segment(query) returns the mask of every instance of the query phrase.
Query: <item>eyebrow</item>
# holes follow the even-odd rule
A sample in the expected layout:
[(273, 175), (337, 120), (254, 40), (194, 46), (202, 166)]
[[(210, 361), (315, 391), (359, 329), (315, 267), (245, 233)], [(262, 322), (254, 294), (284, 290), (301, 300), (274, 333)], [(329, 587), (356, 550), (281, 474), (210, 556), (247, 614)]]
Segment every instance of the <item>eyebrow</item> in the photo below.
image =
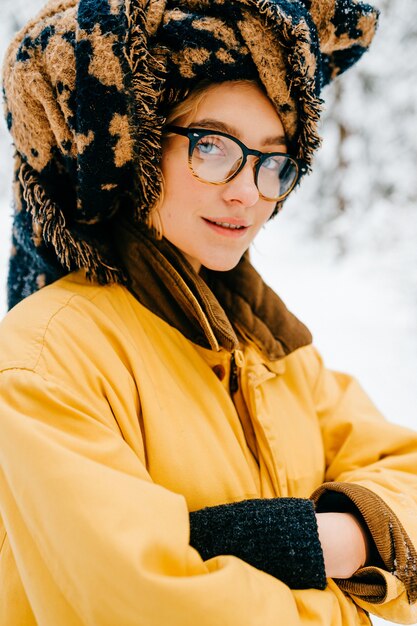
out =
[[(189, 127), (196, 127), (221, 131), (237, 137), (237, 138), (241, 139), (240, 134), (236, 128), (218, 120), (209, 118), (205, 118), (194, 122)], [(286, 139), (284, 135), (273, 136), (265, 137), (260, 143), (265, 146), (277, 145), (281, 145), (286, 146)]]

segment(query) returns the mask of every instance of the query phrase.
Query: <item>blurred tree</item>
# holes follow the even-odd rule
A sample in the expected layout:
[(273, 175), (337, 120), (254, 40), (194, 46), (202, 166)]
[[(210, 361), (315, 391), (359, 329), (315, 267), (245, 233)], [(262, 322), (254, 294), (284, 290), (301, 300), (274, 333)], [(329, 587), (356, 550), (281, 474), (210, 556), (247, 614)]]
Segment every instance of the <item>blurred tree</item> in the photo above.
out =
[(333, 235), (340, 253), (344, 253), (361, 239), (364, 230), (368, 241), (385, 246), (395, 244), (412, 229), (417, 234), (417, 5), (416, 0), (374, 0), (373, 3), (381, 9), (380, 26), (371, 49), (357, 65), (324, 91), (326, 109), (322, 123), (323, 145), (316, 159), (312, 174), (303, 184), (299, 192), (289, 201), (297, 219), (301, 218), (318, 237), (325, 229), (327, 237)]

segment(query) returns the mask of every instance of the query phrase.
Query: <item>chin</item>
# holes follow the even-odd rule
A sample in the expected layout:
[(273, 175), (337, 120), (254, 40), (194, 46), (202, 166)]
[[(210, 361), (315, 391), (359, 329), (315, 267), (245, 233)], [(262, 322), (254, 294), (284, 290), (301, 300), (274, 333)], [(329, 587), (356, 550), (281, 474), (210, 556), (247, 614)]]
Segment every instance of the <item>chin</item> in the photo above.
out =
[(202, 266), (209, 270), (220, 272), (226, 272), (231, 270), (235, 268), (241, 259), (242, 255), (237, 258), (218, 260), (220, 259), (210, 260), (202, 260), (201, 263)]

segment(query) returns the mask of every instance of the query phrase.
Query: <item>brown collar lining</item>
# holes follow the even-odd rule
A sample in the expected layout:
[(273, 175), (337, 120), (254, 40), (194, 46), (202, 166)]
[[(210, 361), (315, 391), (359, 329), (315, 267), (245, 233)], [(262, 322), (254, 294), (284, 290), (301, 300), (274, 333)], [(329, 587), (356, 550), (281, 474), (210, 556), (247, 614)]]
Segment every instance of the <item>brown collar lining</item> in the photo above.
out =
[(307, 328), (287, 309), (282, 301), (265, 283), (250, 263), (248, 254), (244, 255), (238, 265), (228, 272), (217, 272), (204, 269), (199, 276), (178, 249), (165, 239), (157, 242), (146, 228), (125, 220), (115, 226), (115, 238), (120, 256), (129, 278), (128, 287), (138, 301), (197, 345), (214, 350), (222, 348), (232, 351), (240, 345), (234, 328), (238, 328), (253, 341), (269, 360), (276, 360), (311, 342), (311, 335)]

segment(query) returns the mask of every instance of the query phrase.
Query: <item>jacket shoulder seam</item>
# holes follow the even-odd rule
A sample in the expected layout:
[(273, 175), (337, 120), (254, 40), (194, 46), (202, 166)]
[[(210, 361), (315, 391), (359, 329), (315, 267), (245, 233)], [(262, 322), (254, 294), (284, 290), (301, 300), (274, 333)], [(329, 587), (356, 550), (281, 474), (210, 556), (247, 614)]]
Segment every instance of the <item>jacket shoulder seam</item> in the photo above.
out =
[[(33, 337), (30, 341), (34, 347), (34, 353), (32, 358), (28, 355), (19, 360), (10, 360), (0, 367), (0, 373), (5, 371), (14, 370), (25, 370), (40, 374), (38, 368), (39, 364), (45, 345), (46, 337), (51, 324), (63, 310), (69, 307), (73, 300), (79, 297), (91, 302), (94, 296), (94, 293), (90, 299), (78, 293), (73, 293), (55, 309), (51, 313), (45, 324), (39, 324), (39, 330), (40, 332), (38, 337)], [(33, 364), (29, 365), (26, 364), (30, 358)]]

